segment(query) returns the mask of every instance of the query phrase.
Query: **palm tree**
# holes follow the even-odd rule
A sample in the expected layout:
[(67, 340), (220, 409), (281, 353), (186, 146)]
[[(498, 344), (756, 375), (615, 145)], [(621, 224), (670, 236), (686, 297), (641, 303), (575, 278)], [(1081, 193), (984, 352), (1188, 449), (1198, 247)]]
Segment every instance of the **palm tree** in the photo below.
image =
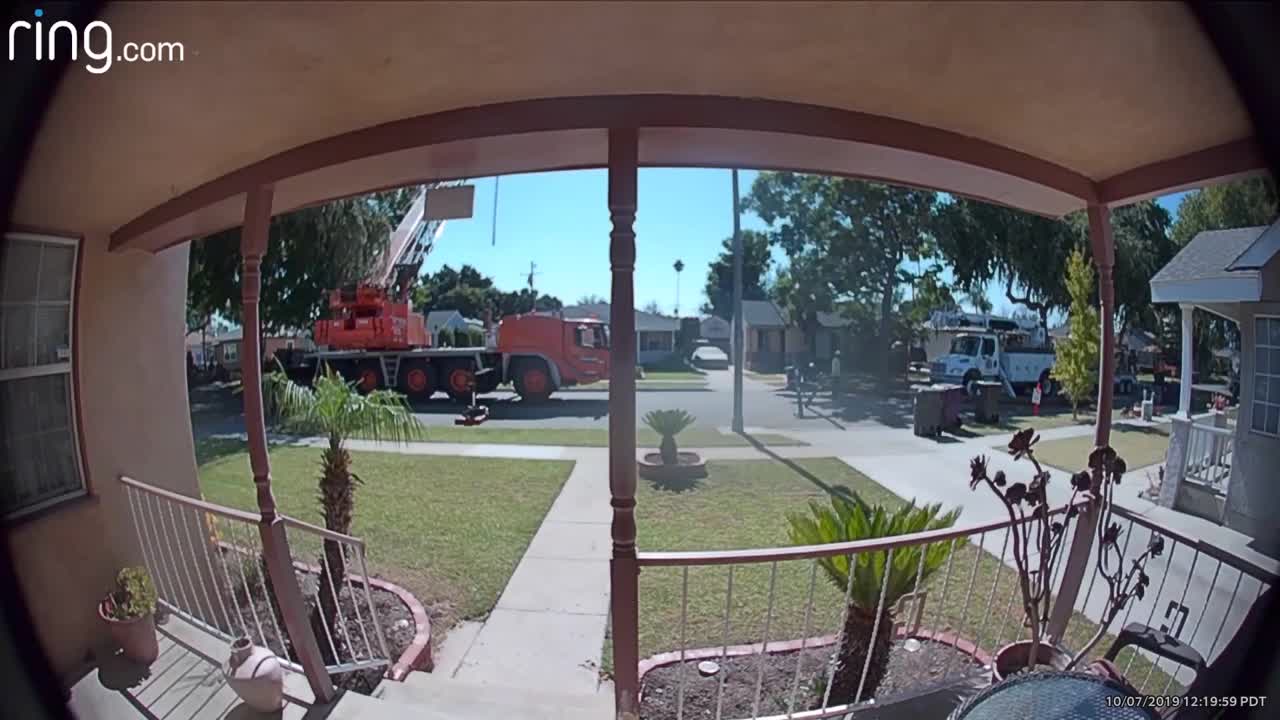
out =
[[(852, 557), (853, 581), (849, 585), (850, 557), (845, 555), (823, 558), (820, 562), (829, 580), (843, 593), (848, 592), (849, 603), (830, 690), (830, 704), (853, 703), (862, 684), (861, 698), (872, 698), (886, 672), (893, 640), (894, 608), (899, 599), (916, 590), (918, 578), (923, 585), (945, 562), (950, 552), (950, 543), (935, 543), (927, 547), (921, 566), (922, 546), (914, 545), (893, 550), (887, 586), (884, 581), (887, 552), (861, 552)], [(840, 487), (840, 492), (832, 495), (829, 506), (810, 500), (808, 513), (791, 513), (787, 515), (790, 540), (796, 545), (813, 545), (891, 537), (953, 526), (960, 513), (958, 508), (942, 514), (940, 504), (917, 506), (912, 502), (894, 509), (866, 503), (859, 495)], [(867, 674), (862, 683), (864, 666)]]
[[(303, 387), (290, 380), (279, 370), (263, 378), (268, 390), (265, 394), (273, 416), (301, 432), (315, 433), (327, 437), (328, 443), (321, 456), (321, 472), (318, 485), (321, 509), (326, 529), (343, 534), (350, 534), (355, 505), (355, 489), (362, 481), (351, 469), (351, 458), (345, 442), (354, 435), (373, 440), (402, 442), (425, 437), (425, 428), (415, 419), (402, 394), (387, 390), (377, 390), (364, 395), (327, 366), (312, 388)], [(341, 592), (346, 567), (340, 543), (327, 539), (324, 544), (325, 565), (319, 581), (319, 604), (312, 616), (312, 623), (319, 638), (325, 635), (321, 620), (332, 628), (338, 606), (334, 588)]]

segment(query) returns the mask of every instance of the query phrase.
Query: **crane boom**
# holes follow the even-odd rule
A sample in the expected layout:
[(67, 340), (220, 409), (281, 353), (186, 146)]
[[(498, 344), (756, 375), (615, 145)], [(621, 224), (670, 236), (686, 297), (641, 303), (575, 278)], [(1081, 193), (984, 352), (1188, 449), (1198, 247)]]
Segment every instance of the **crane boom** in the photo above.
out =
[(387, 249), (368, 279), (371, 284), (387, 287), (391, 286), (406, 269), (412, 267), (415, 275), (422, 262), (431, 251), (435, 241), (444, 229), (445, 220), (428, 219), (426, 213), (426, 199), (429, 188), (424, 188), (417, 195), (391, 235)]

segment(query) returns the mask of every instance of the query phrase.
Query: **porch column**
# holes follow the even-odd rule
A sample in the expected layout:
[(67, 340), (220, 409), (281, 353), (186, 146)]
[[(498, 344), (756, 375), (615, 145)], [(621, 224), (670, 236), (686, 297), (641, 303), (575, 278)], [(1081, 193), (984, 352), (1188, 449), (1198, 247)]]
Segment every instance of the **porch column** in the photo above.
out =
[(246, 193), (245, 217), (241, 235), (242, 275), (242, 384), (245, 421), (251, 467), (260, 514), (259, 531), (264, 558), (274, 594), (285, 624), (285, 631), (317, 701), (323, 704), (333, 699), (335, 692), (316, 638), (308, 621), (306, 606), (296, 580), (284, 524), (278, 515), (272, 491), (262, 392), (259, 302), (261, 285), (261, 262), (268, 245), (273, 190), (269, 187), (255, 187)]
[(1194, 343), (1194, 305), (1188, 304), (1180, 304), (1181, 322), (1181, 346), (1179, 407), (1178, 414), (1190, 418), (1192, 414), (1192, 389), (1194, 365), (1193, 353)]
[(615, 343), (611, 350), (609, 397), (609, 477), (612, 512), (611, 609), (615, 683), (615, 707), (619, 717), (638, 717), (638, 566), (636, 556), (636, 525), (634, 515), (636, 483), (636, 409), (635, 386), (636, 340), (633, 277), (636, 252), (634, 226), (637, 204), (638, 131), (633, 128), (609, 130), (608, 202), (612, 224), (610, 252), (612, 278), (611, 299), (611, 328)]
[[(1088, 208), (1089, 238), (1097, 274), (1100, 303), (1101, 341), (1099, 364), (1098, 413), (1095, 428), (1095, 447), (1108, 446), (1110, 439), (1115, 367), (1114, 302), (1113, 268), (1114, 264), (1114, 241), (1109, 207), (1090, 204)], [(1070, 620), (1083, 580), (1091, 568), (1091, 550), (1098, 523), (1098, 509), (1091, 505), (1078, 516), (1069, 554), (1066, 558), (1057, 597), (1053, 602), (1048, 632), (1051, 638), (1061, 639)], [(1095, 492), (1100, 488), (1101, 474), (1094, 471), (1092, 481)], [(1079, 465), (1083, 467), (1088, 460), (1080, 457)]]

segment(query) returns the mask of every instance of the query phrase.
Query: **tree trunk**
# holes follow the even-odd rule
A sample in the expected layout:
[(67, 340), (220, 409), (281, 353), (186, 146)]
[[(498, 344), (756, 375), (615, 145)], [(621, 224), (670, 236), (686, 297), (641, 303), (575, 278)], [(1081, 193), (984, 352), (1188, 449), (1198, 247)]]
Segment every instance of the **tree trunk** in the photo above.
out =
[(674, 465), (678, 464), (678, 451), (674, 436), (665, 434), (662, 438), (659, 449), (662, 461), (664, 465)]
[[(324, 557), (319, 578), (318, 604), (312, 613), (311, 624), (327, 664), (340, 661), (334, 655), (343, 635), (337, 624), (339, 598), (345, 578), (345, 560), (340, 542), (325, 540), (323, 549)], [(337, 439), (330, 438), (330, 446), (322, 453), (322, 474), (319, 486), (320, 496), (326, 529), (349, 535), (354, 507), (355, 478), (350, 471), (350, 456)]]
[[(878, 630), (872, 645), (872, 635), (876, 622), (875, 613), (850, 606), (843, 635), (836, 659), (837, 664), (832, 683), (830, 698), (830, 705), (853, 703), (856, 699), (864, 701), (873, 697), (888, 669), (889, 656), (893, 641), (893, 614), (887, 610), (880, 618)], [(862, 671), (867, 662), (868, 649), (871, 655), (865, 682), (862, 681)], [(858, 699), (858, 686), (862, 683), (862, 693)]]
[(890, 331), (896, 275), (891, 274), (887, 279), (882, 292), (878, 333), (878, 344), (881, 352), (880, 375), (886, 385), (893, 378), (893, 370), (891, 366), (892, 353)]

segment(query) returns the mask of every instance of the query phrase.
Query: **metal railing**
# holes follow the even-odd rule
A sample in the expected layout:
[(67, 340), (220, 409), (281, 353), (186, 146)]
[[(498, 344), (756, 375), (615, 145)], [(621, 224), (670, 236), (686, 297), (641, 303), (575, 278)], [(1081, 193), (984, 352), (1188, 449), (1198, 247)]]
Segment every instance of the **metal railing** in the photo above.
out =
[[(1119, 504), (1112, 508), (1122, 533), (1120, 542), (1126, 565), (1143, 552), (1155, 536), (1164, 539), (1164, 553), (1148, 561), (1145, 570), (1151, 580), (1143, 598), (1131, 598), (1110, 629), (1113, 634), (1132, 621), (1162, 630), (1195, 650), (1210, 664), (1230, 640), (1259, 596), (1278, 579), (1274, 571), (1205, 541), (1159, 525)], [(1146, 694), (1169, 694), (1171, 690), (1181, 692), (1193, 673), (1155, 655), (1130, 649), (1121, 652), (1118, 665), (1135, 687)], [(1086, 580), (1087, 586), (1075, 605), (1086, 617), (1099, 618), (1109, 602), (1105, 586), (1094, 573)], [(1135, 662), (1144, 666), (1135, 671)]]
[[(614, 644), (636, 642), (642, 676), (662, 666), (675, 665), (674, 697), (665, 689), (666, 718), (674, 705), (676, 718), (709, 716), (717, 720), (834, 718), (869, 704), (939, 689), (987, 673), (994, 653), (1005, 644), (1027, 638), (1011, 542), (1014, 525), (1004, 521), (874, 540), (821, 545), (710, 552), (641, 552), (636, 559), (641, 572), (639, 631), (636, 638), (614, 637)], [(1101, 657), (1126, 623), (1139, 622), (1162, 629), (1192, 646), (1210, 662), (1229, 640), (1254, 602), (1276, 578), (1270, 570), (1213, 546), (1159, 526), (1118, 505), (1113, 511), (1124, 529), (1120, 542), (1127, 560), (1139, 556), (1154, 534), (1165, 537), (1165, 552), (1146, 566), (1151, 582), (1143, 599), (1132, 599), (1085, 661)], [(873, 620), (864, 647), (874, 647), (883, 632), (905, 649), (908, 638), (944, 651), (939, 666), (908, 688), (898, 681), (888, 694), (868, 692), (872, 657), (864, 651), (847, 697), (833, 698), (838, 651), (849, 628), (850, 599), (856, 599), (852, 572), (845, 586), (838, 589), (826, 576), (824, 565), (834, 560), (844, 567), (900, 566), (903, 558), (915, 566), (915, 582), (890, 588), (888, 572), (878, 588), (861, 587), (861, 609)], [(1185, 691), (1188, 672), (1144, 651), (1126, 649), (1117, 662), (1138, 689), (1151, 695)], [(1060, 645), (1069, 652), (1084, 646), (1096, 631), (1109, 598), (1092, 561)], [(751, 686), (749, 707), (738, 694), (737, 708), (725, 705), (725, 686), (730, 681)], [(1056, 593), (1075, 539), (1070, 532), (1050, 578)], [(686, 708), (686, 694), (714, 698), (714, 707)], [(779, 656), (789, 664), (784, 690), (778, 691)], [(937, 552), (946, 558), (929, 576), (924, 563)], [(719, 666), (709, 678), (696, 662), (711, 661)], [(713, 683), (696, 693), (686, 693), (696, 683)], [(644, 680), (640, 681), (641, 715), (644, 719)], [(773, 691), (765, 692), (765, 674), (771, 675)]]
[[(310, 628), (323, 652), (324, 670), (331, 675), (390, 665), (391, 661), (370, 588), (363, 541), (286, 517), (281, 518), (291, 537), (290, 546), (294, 557), (292, 577), (274, 577), (265, 558), (259, 515), (196, 499), (120, 476), (146, 567), (154, 580), (160, 608), (228, 643), (242, 636), (274, 652), (291, 671), (305, 673), (288, 633), (284, 610), (275, 591), (281, 582), (294, 582), (305, 599), (308, 618), (294, 626)], [(297, 557), (316, 558), (316, 564), (297, 561)]]
[[(857, 604), (872, 619), (870, 635), (859, 647), (875, 647), (882, 634), (889, 633), (891, 643), (911, 639), (947, 650), (941, 672), (926, 680), (934, 688), (985, 673), (992, 654), (1004, 644), (1023, 638), (1022, 610), (1012, 558), (1012, 523), (1004, 521), (866, 541), (716, 552), (640, 552), (642, 607), (652, 598), (679, 598), (680, 612), (673, 622), (640, 622), (639, 655), (652, 657), (642, 663), (642, 671), (676, 663), (675, 718), (695, 717), (685, 709), (686, 688), (693, 682), (716, 682), (714, 708), (702, 708), (718, 720), (840, 717), (871, 701), (872, 654), (863, 650), (854, 670), (858, 679), (842, 686), (851, 697), (832, 697), (838, 674), (836, 657), (824, 657), (840, 648), (850, 627), (850, 608)], [(725, 707), (726, 662), (754, 676), (751, 706)], [(855, 587), (853, 571), (841, 588), (825, 572), (830, 563), (847, 568), (896, 568), (896, 574), (881, 571), (879, 588)], [(787, 653), (792, 666), (784, 692), (764, 692), (767, 658), (770, 652)], [(686, 664), (698, 659), (716, 661), (722, 670), (709, 680)], [(715, 604), (719, 608), (713, 623), (705, 616), (691, 617), (688, 609), (691, 596), (701, 605)], [(1056, 582), (1067, 553), (1050, 569)], [(902, 579), (914, 577), (903, 593)], [(655, 657), (655, 649), (676, 648)]]
[(1192, 422), (1189, 429), (1184, 478), (1205, 485), (1219, 494), (1225, 494), (1229, 481), (1234, 444), (1234, 429)]

